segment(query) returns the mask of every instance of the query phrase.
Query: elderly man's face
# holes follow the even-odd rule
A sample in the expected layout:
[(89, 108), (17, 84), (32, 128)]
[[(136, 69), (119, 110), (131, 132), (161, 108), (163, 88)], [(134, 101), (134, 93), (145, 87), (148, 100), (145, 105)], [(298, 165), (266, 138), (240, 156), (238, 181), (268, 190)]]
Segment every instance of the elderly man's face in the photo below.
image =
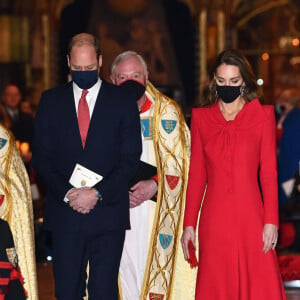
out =
[(119, 62), (115, 69), (115, 77), (113, 78), (112, 79), (115, 84), (119, 85), (128, 80), (133, 80), (138, 82), (142, 84), (142, 85), (146, 85), (147, 75), (148, 74), (145, 74), (143, 66), (141, 62), (135, 57), (130, 57), (120, 62)]

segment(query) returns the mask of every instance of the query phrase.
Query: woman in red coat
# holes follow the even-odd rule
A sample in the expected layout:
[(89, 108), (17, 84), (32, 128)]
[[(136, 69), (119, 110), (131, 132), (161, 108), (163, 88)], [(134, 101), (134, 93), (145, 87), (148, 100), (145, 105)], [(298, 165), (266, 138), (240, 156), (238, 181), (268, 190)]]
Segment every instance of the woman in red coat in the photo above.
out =
[(199, 249), (199, 259), (196, 292), (196, 299), (207, 300), (279, 300), (286, 299), (280, 274), (275, 249), (278, 236), (278, 207), (277, 184), (275, 119), (273, 106), (262, 106), (258, 99), (258, 90), (254, 74), (247, 60), (235, 50), (227, 50), (218, 55), (213, 79), (210, 85), (208, 98), (203, 100), (202, 107), (193, 109), (191, 123), (191, 157), (182, 242), (185, 259), (189, 259), (188, 243), (190, 239), (195, 245), (195, 230), (199, 213), (201, 211), (198, 231)]

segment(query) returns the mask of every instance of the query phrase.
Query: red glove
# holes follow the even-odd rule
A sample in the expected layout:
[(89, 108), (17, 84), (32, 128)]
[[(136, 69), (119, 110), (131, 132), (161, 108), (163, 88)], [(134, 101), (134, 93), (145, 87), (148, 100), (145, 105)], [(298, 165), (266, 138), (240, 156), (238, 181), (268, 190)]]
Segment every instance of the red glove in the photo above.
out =
[(188, 262), (190, 263), (190, 267), (193, 268), (197, 266), (198, 264), (198, 263), (195, 251), (195, 247), (192, 241), (190, 240), (189, 239), (188, 245), (189, 257)]

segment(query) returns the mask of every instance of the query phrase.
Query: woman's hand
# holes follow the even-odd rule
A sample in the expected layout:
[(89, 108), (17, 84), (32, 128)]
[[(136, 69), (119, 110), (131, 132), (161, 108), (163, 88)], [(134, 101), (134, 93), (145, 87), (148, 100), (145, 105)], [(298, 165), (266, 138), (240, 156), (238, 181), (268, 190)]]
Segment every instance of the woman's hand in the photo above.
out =
[(195, 247), (195, 231), (193, 227), (194, 226), (187, 226), (186, 228), (185, 226), (181, 239), (182, 247), (184, 255), (185, 260), (187, 260), (189, 259), (189, 255), (188, 244), (189, 240), (191, 240)]
[(270, 249), (275, 249), (277, 243), (278, 235), (278, 229), (276, 225), (272, 224), (265, 224), (263, 230), (263, 241), (264, 243), (263, 252), (267, 253)]

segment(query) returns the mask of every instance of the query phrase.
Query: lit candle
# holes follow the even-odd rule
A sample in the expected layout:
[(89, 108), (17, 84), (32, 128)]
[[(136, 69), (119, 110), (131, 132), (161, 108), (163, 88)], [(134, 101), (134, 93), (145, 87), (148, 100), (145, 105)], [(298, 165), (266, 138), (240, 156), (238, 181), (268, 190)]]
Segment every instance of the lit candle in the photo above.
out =
[(20, 151), (22, 155), (27, 155), (29, 152), (29, 143), (25, 142), (22, 142), (20, 145)]

